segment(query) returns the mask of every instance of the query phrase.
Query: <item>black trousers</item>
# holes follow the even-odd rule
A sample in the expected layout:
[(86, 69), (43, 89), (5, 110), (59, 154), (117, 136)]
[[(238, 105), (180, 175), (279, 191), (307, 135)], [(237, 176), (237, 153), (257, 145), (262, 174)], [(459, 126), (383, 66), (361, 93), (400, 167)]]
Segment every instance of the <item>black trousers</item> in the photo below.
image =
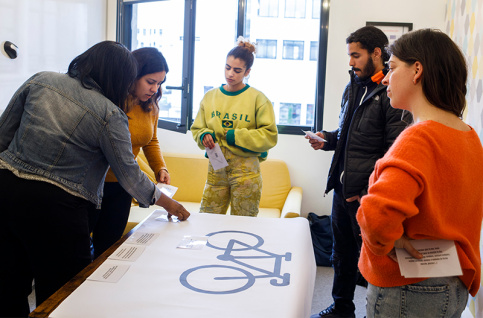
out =
[(349, 314), (354, 312), (355, 308), (353, 301), (356, 285), (360, 274), (358, 272), (358, 263), (362, 241), (360, 234), (360, 228), (356, 218), (357, 211), (360, 205), (358, 201), (351, 202), (347, 202), (342, 193), (342, 185), (337, 183), (334, 190), (332, 212), (333, 249), (332, 254), (332, 260), (334, 271), (334, 276), (332, 294), (337, 309), (343, 313)]
[(131, 206), (132, 196), (124, 190), (120, 184), (116, 182), (106, 182), (104, 186), (104, 195), (102, 201), (101, 210), (93, 208), (89, 210), (89, 227), (92, 234), (92, 240), (94, 251), (94, 258), (96, 258), (117, 241), (121, 238), (127, 224)]
[(36, 302), (38, 306), (91, 262), (90, 249), (90, 240), (88, 226), (88, 210), (93, 204), (86, 200), (72, 195), (58, 187), (47, 182), (27, 180), (17, 177), (8, 170), (0, 169), (0, 218), (2, 222), (2, 228), (0, 232), (0, 250), (2, 254), (0, 262), (0, 317), (27, 317), (29, 312), (28, 297), (32, 289), (32, 281), (35, 280)]

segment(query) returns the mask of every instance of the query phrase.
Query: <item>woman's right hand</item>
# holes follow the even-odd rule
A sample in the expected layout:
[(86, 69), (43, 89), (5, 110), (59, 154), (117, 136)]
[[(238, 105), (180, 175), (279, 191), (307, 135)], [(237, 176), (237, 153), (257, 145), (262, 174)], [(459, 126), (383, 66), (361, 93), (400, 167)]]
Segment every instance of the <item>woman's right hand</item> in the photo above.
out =
[(190, 214), (179, 202), (170, 198), (164, 194), (161, 195), (161, 196), (155, 204), (162, 207), (168, 212), (168, 216), (170, 219), (171, 215), (173, 215), (177, 217), (180, 221), (183, 221), (189, 218)]
[(204, 135), (203, 140), (202, 142), (206, 149), (207, 148), (212, 149), (215, 145), (215, 143), (211, 134), (208, 133)]

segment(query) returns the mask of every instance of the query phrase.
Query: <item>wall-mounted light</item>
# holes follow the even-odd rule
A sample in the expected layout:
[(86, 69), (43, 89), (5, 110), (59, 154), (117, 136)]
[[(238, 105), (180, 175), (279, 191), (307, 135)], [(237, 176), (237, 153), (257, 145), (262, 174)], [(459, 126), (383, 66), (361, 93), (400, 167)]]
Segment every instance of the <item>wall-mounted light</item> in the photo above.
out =
[(18, 53), (18, 47), (13, 43), (9, 41), (5, 41), (1, 43), (0, 44), (0, 50), (7, 58), (14, 59), (17, 57)]

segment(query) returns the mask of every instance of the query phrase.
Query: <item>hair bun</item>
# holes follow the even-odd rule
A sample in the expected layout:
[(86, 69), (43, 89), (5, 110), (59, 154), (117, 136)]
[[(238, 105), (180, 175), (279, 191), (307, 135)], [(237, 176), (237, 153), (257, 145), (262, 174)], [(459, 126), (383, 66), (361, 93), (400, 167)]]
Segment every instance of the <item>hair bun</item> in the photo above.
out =
[(237, 45), (241, 47), (246, 48), (249, 52), (254, 53), (256, 53), (256, 43), (254, 42), (250, 42), (250, 40), (243, 37), (244, 36), (239, 36), (237, 40)]

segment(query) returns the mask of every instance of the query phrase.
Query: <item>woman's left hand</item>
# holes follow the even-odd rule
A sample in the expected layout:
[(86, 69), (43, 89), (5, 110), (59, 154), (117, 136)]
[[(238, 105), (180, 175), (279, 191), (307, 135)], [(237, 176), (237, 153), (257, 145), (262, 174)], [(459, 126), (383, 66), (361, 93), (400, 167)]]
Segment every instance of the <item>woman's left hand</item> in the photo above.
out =
[(159, 183), (170, 184), (170, 176), (168, 172), (164, 169), (161, 169), (156, 177), (157, 182)]

